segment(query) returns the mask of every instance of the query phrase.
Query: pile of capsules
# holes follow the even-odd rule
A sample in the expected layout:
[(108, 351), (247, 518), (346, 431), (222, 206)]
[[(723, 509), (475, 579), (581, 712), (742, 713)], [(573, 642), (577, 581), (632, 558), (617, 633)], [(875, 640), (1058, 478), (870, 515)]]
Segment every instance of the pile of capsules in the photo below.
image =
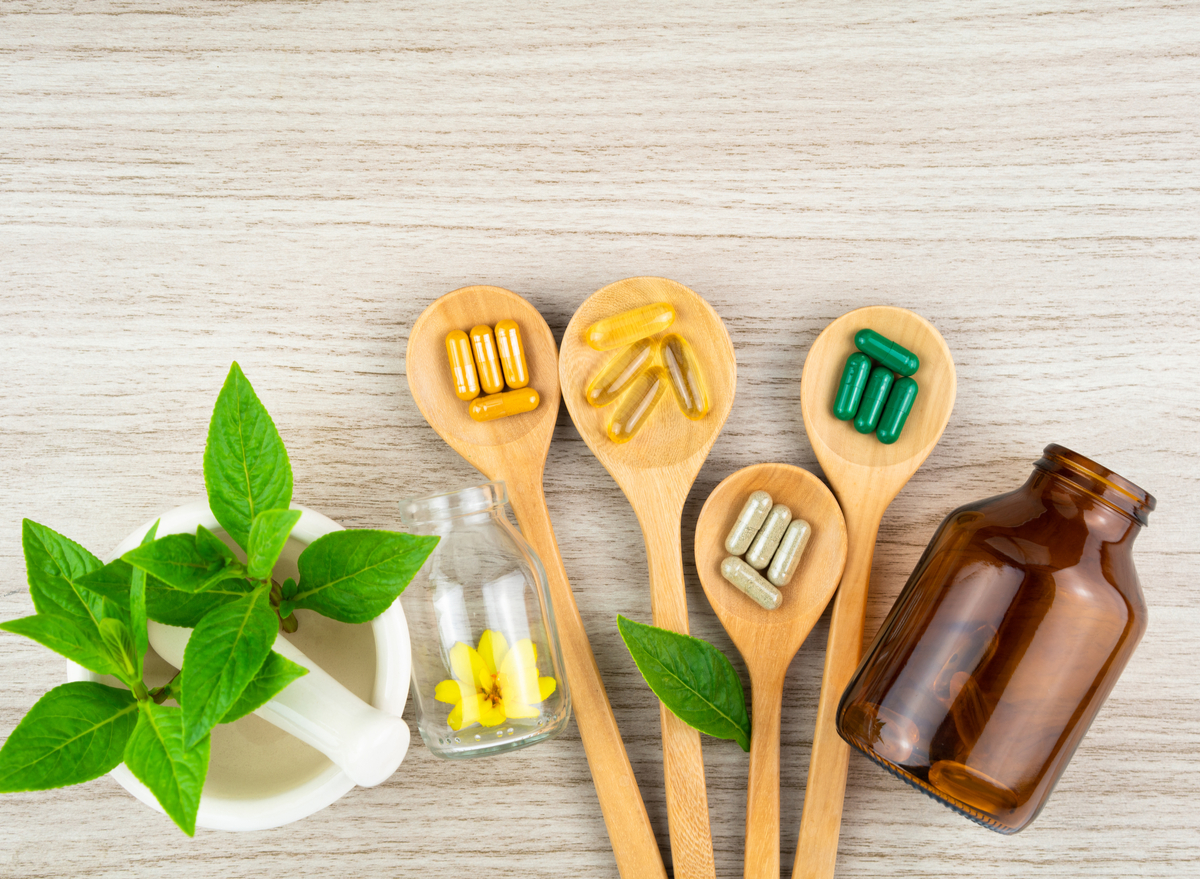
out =
[[(749, 496), (725, 541), (725, 549), (730, 555), (722, 561), (721, 572), (725, 579), (765, 609), (775, 610), (782, 602), (782, 595), (778, 589), (789, 582), (797, 567), (811, 535), (811, 527), (803, 519), (793, 519), (791, 510), (783, 504), (774, 504), (769, 492), (758, 490)], [(765, 567), (768, 573), (765, 579), (759, 572)]]
[(834, 417), (844, 421), (852, 419), (855, 429), (864, 435), (874, 432), (877, 439), (884, 444), (894, 444), (899, 438), (917, 395), (918, 385), (911, 376), (919, 369), (919, 359), (915, 354), (870, 329), (861, 329), (855, 336), (857, 351), (847, 358), (833, 406)]
[[(540, 400), (538, 391), (528, 387), (529, 377), (526, 358), (518, 326), (514, 320), (501, 320), (493, 328), (478, 324), (468, 334), (460, 330), (451, 331), (446, 337), (446, 347), (457, 398), (470, 402), (469, 414), (472, 419), (483, 422), (531, 411), (538, 407)], [(479, 397), (481, 387), (486, 396)], [(506, 383), (509, 389), (504, 393)]]
[(689, 343), (676, 332), (655, 340), (651, 337), (668, 329), (675, 320), (675, 309), (668, 303), (653, 303), (597, 321), (586, 330), (586, 340), (590, 347), (599, 351), (621, 349), (591, 381), (586, 391), (587, 400), (594, 407), (605, 407), (620, 397), (620, 402), (608, 423), (607, 436), (615, 443), (627, 443), (645, 424), (668, 386), (673, 389), (679, 409), (690, 420), (700, 420), (709, 410), (710, 404), (702, 373)]

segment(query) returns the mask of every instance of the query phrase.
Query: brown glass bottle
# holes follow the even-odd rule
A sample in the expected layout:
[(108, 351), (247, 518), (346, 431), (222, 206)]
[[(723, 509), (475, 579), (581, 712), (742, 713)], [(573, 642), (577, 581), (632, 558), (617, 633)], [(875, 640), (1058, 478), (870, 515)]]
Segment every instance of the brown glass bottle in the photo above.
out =
[(1022, 489), (955, 509), (940, 525), (843, 696), (836, 725), (843, 738), (889, 771), (969, 818), (1002, 833), (1016, 833), (1036, 817), (1146, 629), (1146, 607), (1131, 556), (1132, 544), (1156, 502), (1151, 495), (1091, 460), (1052, 443)]

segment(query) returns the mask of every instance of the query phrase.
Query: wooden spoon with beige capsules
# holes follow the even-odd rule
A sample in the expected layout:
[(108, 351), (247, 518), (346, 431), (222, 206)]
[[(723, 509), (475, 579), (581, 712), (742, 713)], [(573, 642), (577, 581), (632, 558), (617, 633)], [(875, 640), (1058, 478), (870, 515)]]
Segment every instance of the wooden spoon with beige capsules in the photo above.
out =
[[(710, 603), (744, 660), (750, 675), (752, 695), (751, 740), (744, 861), (745, 879), (776, 879), (780, 873), (780, 721), (784, 682), (789, 664), (821, 615), (842, 576), (847, 554), (847, 532), (842, 513), (832, 493), (813, 473), (787, 464), (756, 464), (733, 473), (716, 487), (704, 504), (695, 529), (695, 558), (700, 580)], [(769, 493), (774, 503), (788, 506), (795, 520), (805, 520), (812, 530), (791, 580), (777, 589), (783, 596), (779, 606), (768, 611), (723, 578), (720, 565), (729, 554), (724, 544), (750, 494), (759, 490)]]
[[(685, 633), (689, 631), (681, 549), (681, 520), (684, 501), (731, 408), (736, 385), (736, 366), (732, 344), (719, 316), (702, 298), (681, 284), (662, 278), (644, 277), (623, 280), (598, 290), (579, 307), (565, 331), (560, 359), (560, 377), (565, 403), (582, 438), (628, 498), (642, 529), (649, 566), (652, 610), (654, 625)], [(639, 431), (625, 443), (610, 441), (606, 426), (622, 400), (601, 408), (590, 405), (585, 395), (592, 378), (621, 350), (593, 350), (584, 338), (588, 327), (605, 318), (654, 303), (668, 303), (675, 308), (675, 320), (665, 332), (680, 334), (691, 346), (707, 386), (709, 411), (696, 421), (685, 417), (668, 387)], [(660, 704), (666, 796), (674, 874), (679, 879), (716, 876), (700, 735)]]
[[(411, 393), (424, 418), (447, 443), (490, 480), (504, 480), (522, 533), (539, 555), (547, 577), (576, 720), (620, 874), (625, 879), (666, 878), (665, 866), (568, 580), (546, 506), (543, 487), (543, 471), (559, 407), (558, 354), (553, 334), (539, 312), (529, 302), (508, 290), (490, 286), (470, 286), (445, 295), (431, 304), (414, 324), (406, 348), (406, 370)], [(475, 422), (468, 414), (468, 403), (456, 397), (447, 358), (445, 336), (454, 329), (468, 332), (478, 324), (493, 325), (509, 318), (518, 324), (526, 354), (530, 385), (541, 397), (535, 410), (487, 422)]]
[[(914, 313), (897, 307), (876, 306), (858, 309), (835, 320), (816, 339), (805, 360), (801, 384), (801, 409), (808, 437), (845, 516), (849, 546), (846, 568), (834, 602), (793, 879), (830, 879), (834, 874), (850, 747), (838, 736), (835, 725), (836, 708), (862, 655), (867, 593), (876, 536), (885, 510), (936, 445), (948, 422), (956, 392), (956, 370), (948, 347), (934, 326)], [(917, 355), (921, 364), (914, 375), (919, 391), (900, 437), (894, 444), (885, 445), (872, 434), (858, 434), (852, 422), (835, 419), (832, 408), (847, 357), (856, 351), (854, 336), (860, 329), (871, 329)]]

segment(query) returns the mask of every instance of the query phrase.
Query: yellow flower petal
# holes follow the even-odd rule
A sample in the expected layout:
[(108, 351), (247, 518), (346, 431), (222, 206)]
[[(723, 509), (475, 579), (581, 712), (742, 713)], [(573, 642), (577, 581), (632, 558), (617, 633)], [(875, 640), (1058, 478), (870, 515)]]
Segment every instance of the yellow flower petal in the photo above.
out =
[(538, 681), (540, 700), (544, 700), (556, 691), (556, 678), (549, 676), (541, 676)]
[(490, 701), (486, 700), (482, 700), (483, 704), (479, 722), (485, 727), (493, 727), (502, 724), (506, 718), (505, 709), (500, 705), (492, 705)]
[(504, 658), (500, 670), (502, 674), (515, 675), (523, 669), (536, 669), (536, 647), (529, 638), (519, 640)]
[(474, 685), (478, 689), (489, 689), (491, 682), (491, 675), (479, 653), (468, 644), (457, 641), (450, 651), (451, 670), (455, 678), (462, 682)]
[(435, 692), (435, 700), (452, 704), (457, 704), (461, 702), (464, 696), (462, 692), (461, 685), (459, 681), (447, 679), (442, 681), (436, 685)]
[(461, 729), (462, 723), (462, 703), (455, 705), (449, 714), (447, 719), (447, 723), (453, 730), (457, 731)]
[(486, 711), (491, 709), (491, 703), (479, 694), (473, 694), (463, 700), (457, 708), (461, 711), (459, 727), (452, 727), (458, 729), (481, 722), (481, 715)]
[(494, 674), (500, 668), (502, 660), (508, 652), (508, 644), (502, 633), (488, 629), (484, 631), (480, 638), (478, 651), (488, 669), (489, 673)]
[(538, 676), (535, 668), (526, 668), (514, 675), (500, 675), (501, 690), (506, 700), (510, 699), (525, 704), (533, 704), (541, 701), (538, 685)]
[(504, 700), (504, 710), (508, 717), (514, 719), (522, 719), (537, 718), (541, 713), (540, 709), (526, 704), (522, 704), (518, 702), (511, 702), (507, 699)]

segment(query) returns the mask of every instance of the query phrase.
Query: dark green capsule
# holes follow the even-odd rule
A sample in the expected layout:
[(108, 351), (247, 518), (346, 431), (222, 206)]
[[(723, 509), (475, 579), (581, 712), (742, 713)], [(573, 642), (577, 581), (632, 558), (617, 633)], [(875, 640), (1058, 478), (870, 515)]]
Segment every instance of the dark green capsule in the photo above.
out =
[(872, 364), (870, 358), (861, 353), (855, 352), (847, 358), (833, 406), (833, 412), (836, 418), (844, 421), (852, 419), (857, 413), (862, 395), (868, 381)]
[(872, 370), (856, 416), (854, 420), (854, 427), (859, 433), (868, 434), (875, 430), (885, 406), (889, 393), (895, 379), (891, 370), (885, 366), (875, 366)]
[(919, 369), (919, 358), (907, 349), (869, 329), (862, 329), (855, 336), (855, 344), (858, 349), (876, 362), (903, 376), (910, 376)]
[(877, 440), (885, 444), (892, 444), (898, 440), (914, 403), (918, 390), (916, 381), (909, 377), (903, 377), (896, 381), (889, 395), (876, 431)]

